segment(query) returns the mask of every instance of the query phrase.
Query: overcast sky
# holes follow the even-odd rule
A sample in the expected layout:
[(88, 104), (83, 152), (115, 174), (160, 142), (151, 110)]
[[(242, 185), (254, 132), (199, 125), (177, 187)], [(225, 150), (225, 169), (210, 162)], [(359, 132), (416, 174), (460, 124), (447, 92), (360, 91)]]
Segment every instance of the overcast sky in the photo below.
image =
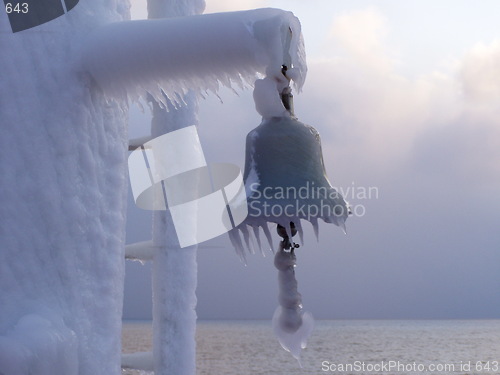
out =
[[(207, 0), (207, 12), (236, 10), (270, 6), (290, 10), (302, 21), (309, 71), (302, 94), (295, 93), (295, 111), (300, 120), (313, 126), (321, 133), (326, 169), (332, 184), (350, 192), (346, 198), (361, 214), (347, 219), (347, 236), (338, 227), (321, 223), (319, 243), (306, 223), (305, 244), (297, 251), (298, 265), (296, 272), (305, 307), (318, 319), (345, 318), (499, 318), (500, 314), (500, 84), (500, 2), (496, 1), (358, 0)], [(272, 256), (249, 255), (247, 267), (241, 263), (226, 236), (204, 243), (198, 255), (198, 315), (200, 319), (270, 319), (277, 305), (277, 276)], [(261, 122), (249, 90), (237, 96), (227, 89), (220, 92), (223, 102), (212, 96), (200, 103), (199, 132), (208, 162), (232, 162), (243, 168), (245, 135)], [(151, 306), (150, 267), (127, 261), (124, 317), (130, 319), (149, 319)], [(138, 210), (130, 199), (127, 232), (127, 243), (151, 239), (150, 212)], [(131, 137), (149, 133), (149, 118), (134, 108), (131, 115)], [(132, 0), (134, 18), (146, 17), (145, 1)], [(367, 199), (360, 193), (371, 187), (378, 193)]]

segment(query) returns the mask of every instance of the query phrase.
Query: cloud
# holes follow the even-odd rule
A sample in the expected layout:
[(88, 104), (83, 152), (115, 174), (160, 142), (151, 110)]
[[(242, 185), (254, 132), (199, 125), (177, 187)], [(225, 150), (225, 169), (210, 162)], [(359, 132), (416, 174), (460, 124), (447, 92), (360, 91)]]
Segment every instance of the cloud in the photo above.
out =
[(350, 62), (361, 65), (366, 68), (387, 71), (392, 67), (393, 62), (388, 56), (385, 44), (385, 39), (388, 33), (387, 23), (385, 17), (378, 11), (374, 7), (362, 10), (357, 10), (343, 13), (335, 18), (329, 33), (326, 45), (337, 46), (346, 52)]
[(240, 0), (236, 1), (232, 0), (206, 0), (206, 8), (204, 13), (209, 13), (222, 12), (242, 10), (252, 9), (264, 7), (269, 5), (269, 1), (265, 0)]
[(495, 104), (500, 101), (500, 40), (496, 40), (490, 44), (479, 43), (466, 54), (463, 60), (461, 68), (461, 79), (463, 83), (463, 87), (464, 93), (469, 101), (480, 104), (482, 102), (488, 105)]
[[(269, 0), (240, 0), (236, 1), (232, 0), (206, 0), (206, 7), (204, 13), (208, 13), (223, 12), (243, 10), (265, 7), (269, 6)], [(131, 9), (132, 19), (147, 19), (147, 0), (131, 0)]]
[[(323, 58), (309, 60), (309, 73), (303, 94), (296, 97), (296, 114), (318, 128), (323, 138), (325, 159), (346, 161), (351, 173), (374, 174), (380, 175), (392, 173), (402, 168), (437, 170), (444, 180), (452, 175), (456, 178), (461, 175), (486, 176), (499, 175), (500, 141), (500, 42), (476, 46), (453, 64), (414, 78), (406, 76), (398, 70), (399, 64), (392, 57), (398, 52), (391, 48), (386, 39), (389, 29), (383, 16), (374, 8), (343, 13), (333, 19)], [(349, 174), (340, 163), (341, 175)], [(367, 163), (378, 167), (366, 170)]]
[(441, 180), (446, 178), (448, 182), (454, 181), (463, 185), (473, 185), (479, 188), (500, 187), (500, 41), (493, 41), (490, 45), (479, 44), (466, 53), (460, 62), (456, 78), (459, 89), (456, 93), (456, 116), (448, 122), (435, 126), (430, 127), (420, 133), (416, 140), (412, 153), (412, 160), (415, 164), (416, 168), (425, 169), (428, 174), (441, 176)]

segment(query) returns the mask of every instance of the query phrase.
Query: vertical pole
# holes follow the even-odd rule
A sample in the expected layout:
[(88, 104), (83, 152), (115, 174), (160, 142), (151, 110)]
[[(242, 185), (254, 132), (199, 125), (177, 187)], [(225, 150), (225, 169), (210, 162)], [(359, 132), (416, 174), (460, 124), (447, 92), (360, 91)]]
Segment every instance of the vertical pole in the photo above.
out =
[[(153, 218), (153, 242), (156, 248), (153, 263), (152, 279), (153, 291), (153, 354), (155, 375), (196, 375), (196, 345), (195, 341), (196, 323), (196, 292), (197, 278), (196, 245), (186, 248), (180, 248), (169, 211), (154, 211)], [(156, 137), (181, 128), (197, 124), (197, 100), (193, 94), (187, 94), (184, 98), (186, 105), (178, 109), (174, 108), (166, 97), (168, 111), (154, 102), (151, 130), (152, 137)], [(148, 0), (148, 18), (162, 18), (191, 15), (201, 13), (204, 8), (204, 0)]]
[[(197, 246), (180, 248), (169, 211), (153, 211), (153, 242), (155, 246), (152, 275), (153, 295), (153, 347), (154, 369), (156, 375), (194, 375), (196, 371), (196, 347), (195, 342), (196, 316), (195, 308), (196, 304), (197, 264), (196, 260)], [(168, 132), (188, 126), (196, 124), (196, 99), (192, 96), (186, 96), (188, 105), (176, 110), (171, 106), (168, 112), (161, 108), (157, 103), (153, 103), (152, 137), (157, 137)]]

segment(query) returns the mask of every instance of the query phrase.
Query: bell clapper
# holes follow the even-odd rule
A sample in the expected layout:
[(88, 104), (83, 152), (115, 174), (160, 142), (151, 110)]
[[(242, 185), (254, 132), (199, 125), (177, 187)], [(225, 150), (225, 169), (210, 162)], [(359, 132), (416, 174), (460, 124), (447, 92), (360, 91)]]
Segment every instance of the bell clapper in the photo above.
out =
[[(280, 250), (288, 250), (293, 253), (295, 249), (300, 247), (300, 245), (299, 244), (294, 242), (292, 238), (289, 236), (285, 227), (279, 224), (277, 226), (277, 232), (279, 236), (283, 238), (283, 239), (280, 243)], [(292, 237), (296, 235), (297, 231), (297, 230), (294, 223), (290, 221), (290, 228), (292, 236)]]

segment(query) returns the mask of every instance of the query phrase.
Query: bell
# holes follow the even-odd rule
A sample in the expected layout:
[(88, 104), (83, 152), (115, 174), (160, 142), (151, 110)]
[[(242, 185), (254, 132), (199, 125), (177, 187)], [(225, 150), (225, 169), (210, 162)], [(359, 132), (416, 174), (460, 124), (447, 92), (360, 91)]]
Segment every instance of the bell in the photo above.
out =
[[(313, 226), (317, 237), (318, 234), (318, 219), (340, 226), (345, 231), (345, 222), (350, 212), (349, 206), (339, 192), (332, 186), (326, 175), (323, 159), (319, 133), (314, 128), (299, 121), (293, 114), (292, 94), (285, 90), (281, 97), (286, 110), (283, 115), (264, 118), (261, 124), (246, 136), (246, 157), (244, 175), (248, 209), (248, 216), (238, 229), (242, 232), (246, 243), (250, 246), (248, 231), (244, 224), (253, 228), (260, 247), (259, 227), (263, 228), (272, 248), (270, 235), (267, 222), (275, 223), (285, 228), (290, 239), (293, 235), (292, 231), (296, 228), (303, 243), (301, 220), (309, 221)], [(233, 232), (230, 236), (236, 248), (240, 247), (239, 235)]]

